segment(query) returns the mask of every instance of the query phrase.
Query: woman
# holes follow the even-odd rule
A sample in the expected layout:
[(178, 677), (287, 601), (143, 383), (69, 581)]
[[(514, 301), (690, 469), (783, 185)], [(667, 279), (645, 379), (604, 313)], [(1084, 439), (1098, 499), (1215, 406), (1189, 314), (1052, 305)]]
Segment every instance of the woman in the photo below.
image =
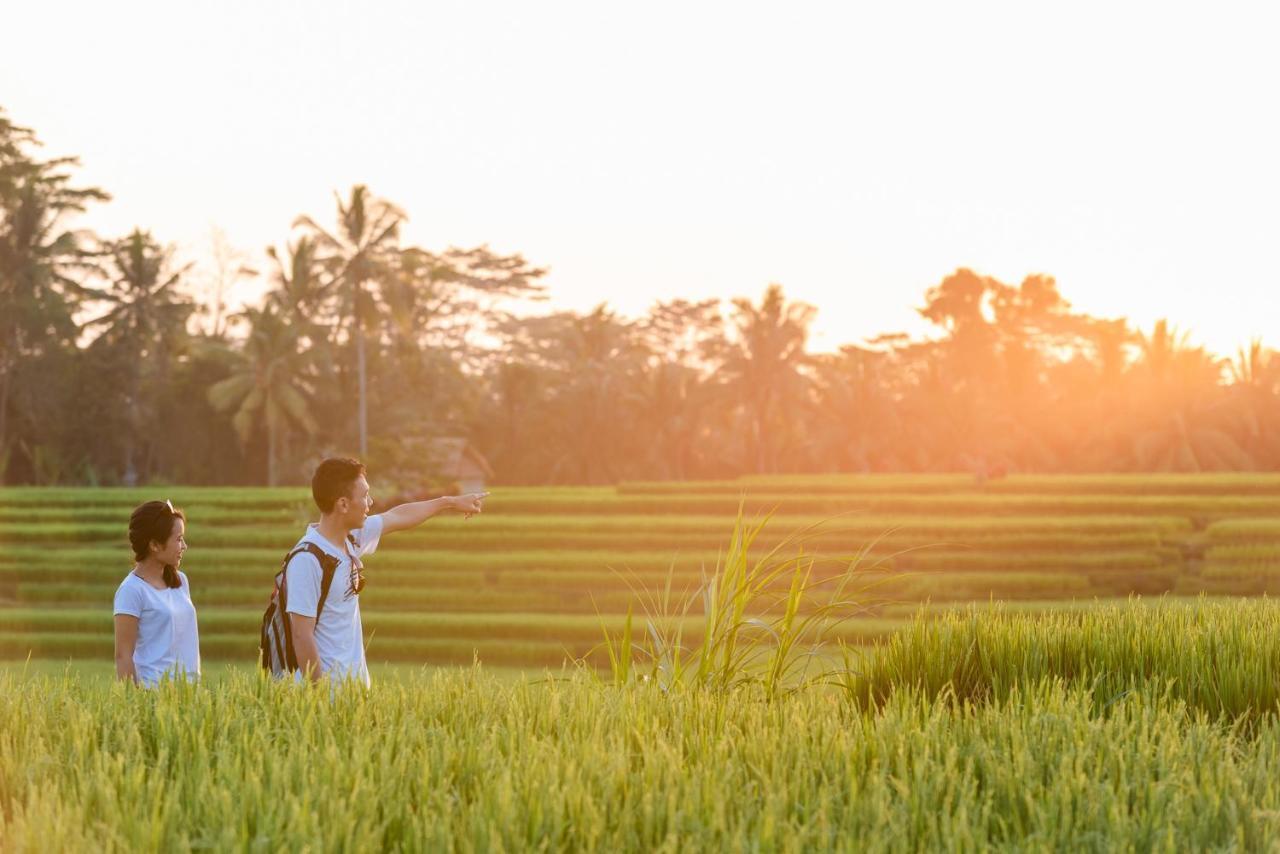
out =
[(187, 547), (185, 539), (185, 515), (168, 501), (149, 501), (137, 507), (130, 517), (129, 538), (137, 563), (115, 593), (114, 606), (116, 672), (119, 679), (153, 686), (162, 676), (173, 675), (196, 680), (200, 672), (197, 620), (187, 577), (177, 568)]

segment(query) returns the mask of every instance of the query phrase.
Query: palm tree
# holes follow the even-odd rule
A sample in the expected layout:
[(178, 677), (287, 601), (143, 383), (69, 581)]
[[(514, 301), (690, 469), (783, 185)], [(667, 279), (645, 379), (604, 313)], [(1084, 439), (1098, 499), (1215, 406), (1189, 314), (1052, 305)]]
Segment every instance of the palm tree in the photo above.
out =
[(160, 246), (149, 232), (136, 229), (125, 238), (108, 244), (103, 248), (110, 266), (108, 290), (94, 291), (92, 299), (111, 304), (109, 311), (85, 324), (87, 328), (103, 326), (102, 339), (112, 341), (133, 341), (141, 356), (158, 355), (161, 348), (172, 347), (192, 309), (191, 299), (179, 292), (178, 286), (190, 265), (175, 270), (172, 265), (172, 251)]
[(487, 434), (491, 460), (505, 472), (536, 470), (529, 460), (536, 457), (542, 463), (546, 455), (547, 443), (538, 441), (539, 437), (547, 432), (543, 427), (545, 421), (537, 418), (542, 397), (541, 378), (544, 371), (523, 360), (504, 360), (494, 365), (488, 373), (493, 417), (480, 419), (475, 432)]
[(1041, 410), (1042, 424), (1046, 433), (1057, 437), (1064, 467), (1076, 470), (1097, 471), (1121, 466), (1130, 455), (1135, 400), (1131, 390), (1137, 381), (1130, 368), (1133, 347), (1141, 340), (1124, 319), (1097, 319), (1082, 315), (1078, 320), (1079, 339), (1076, 357), (1060, 365), (1049, 378), (1048, 387), (1043, 393), (1052, 393), (1052, 403)]
[(688, 365), (661, 359), (651, 359), (636, 380), (635, 403), (636, 418), (631, 423), (632, 427), (643, 431), (647, 470), (645, 476), (676, 480), (689, 479), (702, 467), (700, 436), (709, 429), (708, 419), (716, 402), (716, 390), (711, 380)]
[(462, 348), (466, 325), (449, 323), (457, 309), (458, 289), (452, 278), (452, 271), (436, 256), (415, 246), (396, 253), (381, 284), (382, 310), (386, 338), (398, 366), (412, 368), (427, 344), (428, 335), (434, 333), (437, 343), (445, 349), (456, 350)]
[(780, 285), (770, 283), (759, 306), (741, 298), (733, 300), (735, 310), (733, 322), (737, 334), (725, 353), (721, 364), (729, 395), (741, 406), (747, 422), (746, 449), (750, 464), (756, 473), (772, 472), (777, 466), (777, 452), (780, 442), (774, 431), (786, 431), (788, 419), (778, 417), (783, 406), (801, 404), (807, 383), (801, 369), (808, 361), (806, 346), (808, 328), (816, 314), (816, 308), (803, 303), (787, 302)]
[(572, 413), (573, 432), (563, 437), (563, 451), (553, 469), (553, 476), (579, 483), (616, 483), (622, 466), (630, 460), (626, 441), (635, 435), (617, 425), (631, 422), (634, 409), (634, 381), (642, 362), (642, 353), (636, 341), (633, 327), (602, 304), (586, 315), (568, 314), (562, 316), (554, 354), (563, 376), (556, 390), (556, 401), (563, 412)]
[(86, 323), (85, 329), (100, 327), (104, 330), (94, 344), (109, 347), (124, 355), (128, 367), (125, 393), (130, 427), (127, 441), (124, 480), (127, 485), (136, 484), (139, 476), (136, 452), (142, 433), (145, 411), (144, 378), (156, 375), (161, 387), (168, 378), (168, 362), (180, 349), (186, 336), (186, 322), (194, 308), (191, 300), (179, 292), (179, 284), (190, 265), (174, 270), (170, 251), (160, 246), (148, 232), (136, 229), (125, 238), (106, 244), (103, 251), (109, 266), (109, 288), (95, 293), (94, 299), (111, 305), (106, 313)]
[(286, 247), (287, 257), (282, 259), (274, 246), (267, 246), (266, 252), (276, 266), (271, 278), (274, 289), (268, 293), (268, 301), (281, 309), (291, 318), (306, 325), (314, 323), (332, 291), (332, 283), (324, 280), (316, 238), (311, 235), (304, 234)]
[(309, 353), (301, 347), (302, 331), (297, 323), (289, 323), (274, 306), (263, 309), (248, 309), (239, 316), (249, 323), (249, 333), (237, 355), (232, 375), (209, 388), (208, 401), (220, 412), (233, 412), (232, 424), (242, 444), (248, 444), (257, 425), (262, 421), (267, 433), (268, 485), (275, 486), (278, 482), (277, 463), (282, 435), (291, 424), (312, 436), (317, 431), (308, 401), (312, 391)]
[(872, 471), (887, 455), (887, 441), (900, 434), (896, 407), (891, 397), (888, 376), (893, 353), (845, 344), (838, 353), (819, 357), (817, 361), (817, 409), (814, 426), (823, 459), (818, 462), (822, 468), (844, 471)]
[(8, 415), (18, 372), (33, 350), (55, 345), (72, 345), (77, 334), (73, 314), (85, 291), (77, 279), (93, 266), (84, 233), (62, 228), (66, 217), (84, 211), (90, 202), (109, 200), (108, 194), (96, 188), (74, 188), (68, 170), (79, 162), (74, 157), (40, 161), (31, 158), (27, 150), (39, 144), (33, 132), (12, 123), (0, 109), (0, 483), (3, 479), (11, 443)]
[(1247, 349), (1241, 348), (1230, 366), (1232, 383), (1229, 391), (1233, 412), (1240, 426), (1246, 447), (1263, 468), (1271, 470), (1280, 462), (1280, 437), (1276, 429), (1280, 422), (1280, 352), (1265, 349), (1260, 341), (1254, 339)]
[(703, 452), (707, 444), (698, 440), (710, 429), (709, 419), (714, 413), (718, 392), (707, 357), (710, 352), (723, 351), (724, 324), (718, 298), (692, 302), (682, 299), (656, 303), (639, 323), (637, 331), (645, 349), (643, 366), (636, 379), (636, 420), (633, 425), (646, 436), (646, 476), (667, 479), (686, 479), (707, 468)]
[(318, 248), (327, 254), (324, 259), (342, 291), (342, 315), (350, 325), (350, 332), (355, 341), (358, 378), (358, 422), (360, 454), (367, 455), (367, 381), (365, 327), (376, 320), (376, 302), (369, 286), (385, 275), (389, 258), (398, 243), (400, 227), (407, 217), (405, 213), (389, 202), (372, 196), (364, 185), (355, 185), (345, 203), (338, 197), (338, 229), (332, 234), (307, 216), (299, 217), (293, 225), (308, 230), (316, 239)]
[(1140, 422), (1135, 430), (1134, 451), (1138, 467), (1144, 470), (1173, 471), (1245, 470), (1254, 468), (1254, 461), (1231, 433), (1223, 385), (1224, 362), (1201, 347), (1190, 345), (1189, 336), (1161, 320), (1157, 322), (1151, 335), (1139, 339), (1140, 357), (1134, 369)]

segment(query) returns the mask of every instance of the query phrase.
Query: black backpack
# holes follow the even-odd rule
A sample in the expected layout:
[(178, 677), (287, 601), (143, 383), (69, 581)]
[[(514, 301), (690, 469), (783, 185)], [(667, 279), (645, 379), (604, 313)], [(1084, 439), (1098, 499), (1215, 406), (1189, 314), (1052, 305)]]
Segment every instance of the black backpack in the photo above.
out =
[(316, 613), (317, 626), (340, 560), (330, 555), (314, 543), (304, 542), (288, 553), (275, 577), (273, 590), (262, 622), (260, 646), (260, 661), (263, 669), (278, 677), (299, 670), (293, 643), (290, 618), (287, 608), (287, 570), (289, 562), (300, 553), (309, 553), (319, 561), (322, 572), (320, 592)]

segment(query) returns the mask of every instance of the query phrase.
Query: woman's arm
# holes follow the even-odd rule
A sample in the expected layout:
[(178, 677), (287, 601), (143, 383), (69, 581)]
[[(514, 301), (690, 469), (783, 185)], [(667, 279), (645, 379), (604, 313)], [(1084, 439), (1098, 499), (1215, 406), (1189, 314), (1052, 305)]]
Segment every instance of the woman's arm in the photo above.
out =
[(124, 614), (115, 614), (114, 619), (115, 655), (116, 672), (118, 680), (137, 682), (137, 677), (133, 660), (133, 656), (137, 640), (139, 618)]

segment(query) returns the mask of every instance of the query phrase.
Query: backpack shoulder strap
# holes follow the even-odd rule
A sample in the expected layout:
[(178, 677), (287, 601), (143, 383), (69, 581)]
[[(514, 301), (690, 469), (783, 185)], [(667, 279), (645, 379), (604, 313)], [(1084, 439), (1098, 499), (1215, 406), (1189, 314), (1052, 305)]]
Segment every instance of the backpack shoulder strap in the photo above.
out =
[(316, 621), (318, 622), (328, 596), (340, 560), (330, 555), (314, 543), (304, 542), (291, 551), (285, 558), (284, 567), (286, 571), (289, 563), (297, 554), (306, 553), (316, 558), (320, 565), (322, 572), (320, 591), (316, 612)]

